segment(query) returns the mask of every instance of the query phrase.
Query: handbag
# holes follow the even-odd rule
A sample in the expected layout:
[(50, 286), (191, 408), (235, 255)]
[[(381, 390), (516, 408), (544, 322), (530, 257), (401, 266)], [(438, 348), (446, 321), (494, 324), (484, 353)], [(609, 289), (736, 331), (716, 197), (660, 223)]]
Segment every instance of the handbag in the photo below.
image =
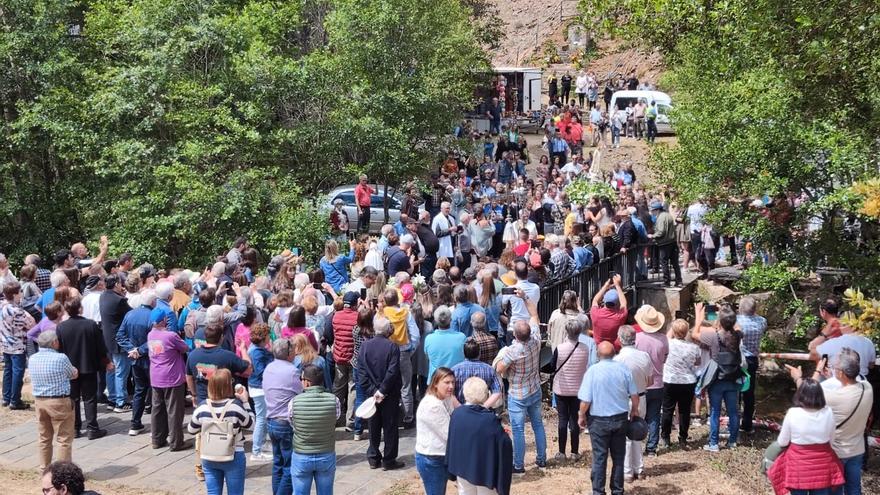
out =
[(573, 355), (579, 346), (581, 341), (578, 341), (570, 353), (563, 361), (560, 365), (556, 366), (554, 370), (551, 373), (551, 383), (556, 374), (563, 368), (568, 361)]

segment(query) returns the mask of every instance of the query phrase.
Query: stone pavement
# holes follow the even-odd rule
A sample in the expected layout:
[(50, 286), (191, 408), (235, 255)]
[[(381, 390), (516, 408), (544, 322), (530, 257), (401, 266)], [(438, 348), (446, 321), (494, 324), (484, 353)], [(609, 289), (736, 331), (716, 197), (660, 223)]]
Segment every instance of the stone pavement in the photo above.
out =
[[(144, 416), (145, 431), (134, 437), (127, 436), (131, 413), (104, 413), (105, 407), (102, 403), (99, 407), (99, 424), (108, 430), (108, 436), (91, 442), (84, 436), (74, 441), (73, 459), (85, 472), (87, 479), (107, 481), (118, 485), (135, 487), (145, 490), (163, 490), (178, 495), (201, 494), (205, 492), (203, 484), (194, 477), (194, 449), (174, 453), (167, 449), (151, 449), (149, 414)], [(367, 440), (356, 442), (352, 440), (352, 435), (339, 428), (336, 434), (337, 467), (334, 490), (338, 494), (377, 494), (389, 488), (400, 479), (416, 476), (414, 456), (415, 430), (401, 431), (399, 459), (407, 464), (404, 469), (394, 471), (370, 470), (366, 460)], [(0, 430), (0, 466), (18, 470), (36, 470), (39, 466), (37, 454), (37, 428), (35, 419), (19, 425)], [(247, 463), (246, 494), (271, 494), (271, 463)], [(249, 438), (245, 447), (249, 457), (250, 445)], [(271, 455), (271, 444), (267, 442), (268, 451)]]

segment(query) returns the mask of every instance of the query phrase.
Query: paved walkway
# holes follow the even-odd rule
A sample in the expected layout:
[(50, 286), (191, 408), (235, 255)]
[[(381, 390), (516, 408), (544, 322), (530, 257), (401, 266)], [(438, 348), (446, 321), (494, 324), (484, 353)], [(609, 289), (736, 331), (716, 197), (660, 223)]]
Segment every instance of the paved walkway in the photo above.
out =
[[(174, 453), (166, 449), (151, 449), (149, 415), (144, 416), (146, 431), (135, 437), (127, 436), (131, 413), (117, 414), (99, 412), (99, 425), (108, 430), (108, 436), (91, 442), (85, 436), (74, 441), (73, 460), (82, 467), (88, 479), (107, 481), (116, 484), (148, 490), (157, 489), (180, 495), (204, 493), (203, 483), (196, 480), (194, 472), (194, 449)], [(377, 494), (389, 488), (398, 480), (415, 475), (414, 458), (415, 430), (401, 431), (399, 459), (406, 463), (405, 469), (389, 472), (369, 469), (366, 459), (367, 441), (354, 442), (351, 434), (340, 428), (337, 432), (337, 469), (334, 490), (336, 494)], [(36, 421), (32, 420), (20, 425), (0, 430), (0, 466), (20, 470), (38, 470)], [(249, 463), (247, 467), (246, 492), (256, 494), (271, 494), (271, 463)], [(249, 439), (245, 447), (249, 454), (250, 444)], [(99, 411), (105, 410), (104, 405), (99, 405)]]

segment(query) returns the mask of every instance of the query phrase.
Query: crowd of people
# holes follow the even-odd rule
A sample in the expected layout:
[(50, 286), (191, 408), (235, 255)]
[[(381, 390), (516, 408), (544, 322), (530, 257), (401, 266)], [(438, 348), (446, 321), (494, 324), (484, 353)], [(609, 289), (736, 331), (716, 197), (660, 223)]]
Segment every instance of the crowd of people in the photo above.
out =
[[(398, 458), (399, 428), (416, 430), (415, 464), (429, 495), (445, 493), (449, 478), (455, 479), (460, 494), (510, 493), (511, 477), (527, 470), (526, 422), (534, 431), (534, 465), (541, 469), (549, 463), (542, 405), (548, 397), (557, 412), (559, 441), (554, 463), (581, 459), (580, 433), (590, 431), (593, 493), (605, 493), (607, 459), (612, 458), (611, 491), (617, 493), (644, 471), (643, 455), (656, 456), (669, 446), (677, 415), (677, 444), (687, 449), (689, 426), (707, 403), (710, 432), (706, 452), (721, 450), (723, 407), (727, 412), (726, 448), (735, 448), (739, 434), (752, 431), (758, 346), (767, 325), (750, 297), (711, 313), (698, 303), (693, 326), (681, 318), (670, 322), (653, 306), (630, 307), (619, 273), (611, 276), (585, 308), (575, 292), (567, 291), (546, 323), (537, 312), (543, 286), (571, 277), (605, 258), (633, 249), (639, 253), (638, 275), (661, 270), (665, 284), (678, 286), (691, 264), (708, 277), (722, 240), (705, 219), (712, 204), (679, 205), (663, 192), (647, 192), (628, 165), (606, 175), (591, 167), (596, 156), (573, 145), (562, 130), (577, 123), (579, 110), (569, 103), (547, 135), (547, 153), (529, 175), (526, 140), (511, 126), (495, 142), (474, 135), (475, 152), (466, 156), (450, 153), (424, 193), (408, 187), (398, 220), (369, 237), (369, 198), (375, 191), (362, 176), (356, 189), (358, 219), (350, 219), (340, 204), (330, 213), (331, 235), (317, 264), (288, 249), (262, 264), (259, 253), (241, 236), (203, 272), (180, 269), (159, 270), (126, 252), (111, 260), (106, 237), (93, 257), (82, 242), (56, 252), (50, 267), (35, 254), (25, 258), (16, 275), (0, 254), (4, 407), (27, 409), (20, 392), (28, 368), (35, 398), (41, 466), (71, 459), (73, 438), (106, 436), (97, 416), (99, 404), (114, 413), (130, 415), (129, 435), (138, 437), (149, 414), (153, 449), (195, 450), (194, 471), (209, 493), (245, 493), (246, 463), (272, 462), (272, 494), (329, 493), (335, 476), (337, 428), (344, 428), (356, 440), (369, 440), (365, 460), (372, 469), (394, 470), (405, 466)], [(825, 400), (808, 379), (799, 385), (799, 411), (784, 426), (778, 445), (788, 448), (769, 472), (776, 485), (799, 491), (798, 460), (820, 455), (842, 459), (840, 470), (829, 469), (828, 485), (858, 486), (863, 442), (854, 441), (872, 390), (852, 372), (855, 351), (862, 375), (874, 359), (871, 342), (839, 324), (834, 300), (822, 306), (828, 323), (812, 349), (830, 359), (838, 388), (823, 383)], [(616, 193), (573, 205), (565, 187), (576, 179), (608, 184)], [(824, 436), (792, 429), (798, 414), (818, 417), (828, 427), (826, 402), (836, 419)], [(725, 236), (732, 263), (736, 263), (736, 242)], [(549, 364), (540, 361), (545, 346), (553, 355)], [(510, 435), (499, 417), (506, 411)], [(185, 438), (184, 428), (196, 438), (194, 445)], [(246, 431), (253, 431), (247, 457)]]

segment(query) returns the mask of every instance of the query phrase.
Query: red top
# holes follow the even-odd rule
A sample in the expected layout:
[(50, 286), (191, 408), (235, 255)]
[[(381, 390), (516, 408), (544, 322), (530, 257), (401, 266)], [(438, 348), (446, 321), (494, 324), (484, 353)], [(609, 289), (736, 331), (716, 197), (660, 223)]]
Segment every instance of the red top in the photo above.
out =
[(530, 242), (524, 242), (526, 243), (519, 244), (514, 247), (514, 252), (517, 257), (523, 257), (527, 253), (531, 246)]
[(777, 457), (767, 474), (776, 495), (783, 495), (791, 490), (816, 490), (843, 485), (844, 481), (842, 465), (829, 443), (804, 445), (791, 444)]
[(355, 192), (354, 190), (357, 205), (361, 207), (369, 207), (371, 203), (371, 195), (376, 192), (368, 185), (358, 184), (355, 188)]
[(334, 335), (333, 352), (334, 362), (342, 364), (349, 364), (353, 355), (354, 345), (352, 329), (357, 324), (358, 310), (347, 307), (334, 313), (332, 320), (332, 326)]
[(597, 345), (603, 341), (608, 341), (613, 343), (616, 351), (620, 350), (621, 346), (618, 340), (618, 330), (620, 326), (626, 323), (627, 315), (626, 311), (618, 308), (613, 310), (606, 307), (592, 306), (590, 313), (590, 317), (592, 322), (593, 334), (593, 338)]

